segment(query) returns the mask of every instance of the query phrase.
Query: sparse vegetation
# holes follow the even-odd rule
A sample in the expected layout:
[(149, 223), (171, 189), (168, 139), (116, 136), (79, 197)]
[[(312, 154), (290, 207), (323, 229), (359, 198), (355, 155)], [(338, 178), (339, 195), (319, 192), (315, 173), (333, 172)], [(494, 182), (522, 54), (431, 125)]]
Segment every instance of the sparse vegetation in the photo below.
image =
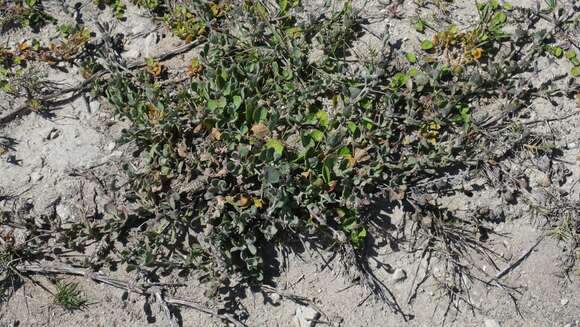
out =
[(121, 0), (94, 0), (94, 3), (101, 9), (103, 9), (109, 6), (113, 12), (113, 13), (115, 17), (116, 18), (120, 20), (125, 20), (125, 16), (126, 6)]
[(36, 31), (49, 22), (53, 22), (55, 19), (46, 13), (40, 0), (19, 0), (15, 1), (3, 0), (0, 3), (0, 32), (5, 32), (11, 29), (21, 27), (29, 27)]
[(64, 309), (71, 312), (76, 310), (80, 310), (84, 308), (87, 303), (78, 287), (78, 283), (58, 281), (55, 283), (56, 289), (54, 296), (54, 303), (60, 306)]
[[(369, 286), (399, 313), (403, 312), (388, 291), (369, 271), (368, 254), (378, 239), (394, 240), (393, 231), (381, 213), (399, 206), (405, 209), (405, 226), (397, 226), (409, 251), (420, 252), (427, 266), (422, 268), (427, 279), (432, 256), (443, 263), (444, 271), (433, 277), (446, 304), (444, 312), (464, 305), (476, 310), (468, 295), (474, 282), (498, 281), (473, 267), (472, 255), (477, 255), (494, 267), (504, 258), (486, 245), (493, 224), (506, 218), (500, 213), (480, 208), (459, 213), (448, 208), (435, 195), (470, 194), (477, 178), (496, 188), (502, 203), (525, 202), (533, 215), (546, 221), (553, 236), (568, 244), (565, 271), (570, 271), (576, 266), (580, 231), (579, 207), (562, 196), (539, 203), (525, 189), (513, 191), (528, 180), (505, 171), (501, 163), (524, 155), (531, 158), (558, 156), (554, 142), (524, 122), (534, 100), (578, 97), (579, 58), (568, 36), (578, 29), (578, 18), (566, 13), (546, 17), (557, 10), (557, 1), (547, 1), (548, 9), (525, 9), (497, 0), (476, 3), (479, 21), (467, 27), (431, 22), (428, 17), (416, 17), (411, 27), (422, 34), (414, 49), (391, 46), (389, 30), (377, 36), (381, 46), (364, 59), (351, 49), (364, 33), (364, 18), (350, 1), (318, 18), (299, 15), (300, 0), (276, 1), (245, 0), (238, 5), (222, 1), (183, 2), (139, 0), (132, 3), (156, 14), (173, 34), (188, 43), (203, 43), (198, 53), (176, 72), (163, 65), (164, 57), (152, 57), (130, 67), (118, 57), (105, 55), (111, 44), (103, 41), (96, 52), (92, 34), (85, 26), (59, 26), (60, 41), (46, 45), (38, 41), (21, 42), (16, 49), (0, 49), (0, 88), (12, 95), (25, 95), (31, 108), (48, 85), (16, 83), (31, 62), (78, 64), (89, 85), (93, 84), (93, 96), (103, 96), (132, 126), (124, 131), (123, 141), (134, 145), (135, 153), (123, 166), (129, 182), (113, 190), (120, 200), (102, 216), (96, 211), (81, 224), (66, 226), (55, 220), (11, 214), (3, 219), (22, 222), (29, 230), (28, 247), (43, 253), (42, 246), (52, 232), (59, 247), (84, 253), (89, 245), (104, 243), (90, 258), (66, 260), (90, 269), (121, 265), (143, 276), (159, 271), (197, 271), (221, 288), (233, 280), (257, 286), (266, 279), (265, 266), (273, 250), (291, 249), (293, 244), (339, 252), (345, 266), (356, 266), (357, 279)], [(76, 284), (57, 282), (54, 302), (69, 311), (81, 309), (87, 304)], [(570, 66), (569, 74), (536, 83), (528, 82), (539, 61), (548, 57)], [(20, 5), (33, 11), (23, 14), (30, 26), (38, 26), (49, 17), (41, 15), (41, 3), (29, 0)], [(124, 2), (97, 0), (94, 4), (112, 7), (117, 18), (126, 17)], [(0, 254), (0, 269), (13, 271), (10, 278), (18, 278), (12, 258)], [(412, 281), (408, 302), (413, 301), (420, 285)], [(567, 175), (563, 170), (551, 173), (564, 184)], [(548, 21), (550, 29), (535, 29), (539, 20)], [(498, 183), (494, 178), (498, 173), (508, 177)], [(390, 4), (393, 14), (401, 1)], [(121, 238), (123, 247), (111, 250)], [(440, 7), (452, 1), (436, 1)]]

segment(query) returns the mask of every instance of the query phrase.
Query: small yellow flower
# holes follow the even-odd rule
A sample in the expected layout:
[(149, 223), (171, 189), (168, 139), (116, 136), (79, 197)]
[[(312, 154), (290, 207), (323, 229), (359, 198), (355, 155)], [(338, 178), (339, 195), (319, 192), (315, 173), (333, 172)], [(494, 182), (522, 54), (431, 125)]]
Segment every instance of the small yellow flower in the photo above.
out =
[(255, 198), (252, 200), (254, 200), (254, 204), (256, 208), (262, 208), (263, 206), (263, 200)]
[(484, 51), (482, 48), (476, 48), (472, 50), (471, 51), (471, 55), (474, 59), (479, 60), (481, 58)]
[(28, 42), (24, 41), (20, 43), (18, 43), (18, 49), (22, 52), (26, 51), (26, 50), (30, 49), (30, 44)]

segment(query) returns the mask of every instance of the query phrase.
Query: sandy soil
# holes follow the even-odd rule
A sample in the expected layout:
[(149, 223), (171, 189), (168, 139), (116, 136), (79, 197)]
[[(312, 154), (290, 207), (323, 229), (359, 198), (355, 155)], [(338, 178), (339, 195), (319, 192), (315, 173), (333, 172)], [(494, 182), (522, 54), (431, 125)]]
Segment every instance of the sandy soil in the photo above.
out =
[[(129, 153), (116, 142), (126, 123), (115, 118), (104, 100), (87, 102), (82, 97), (54, 111), (54, 117), (48, 118), (32, 113), (0, 127), (0, 137), (9, 138), (14, 161), (0, 160), (0, 189), (9, 194), (19, 194), (19, 201), (0, 201), (0, 210), (11, 210), (28, 204), (37, 215), (55, 209), (59, 218), (74, 222), (94, 205), (102, 209), (110, 199), (98, 182), (120, 176), (118, 162)], [(393, 293), (407, 317), (394, 313), (387, 304), (372, 295), (370, 291), (346, 278), (341, 264), (335, 259), (327, 266), (314, 251), (303, 251), (299, 256), (290, 254), (288, 266), (273, 277), (272, 284), (280, 290), (309, 298), (326, 314), (316, 326), (430, 326), (442, 323), (447, 301), (441, 294), (435, 279), (430, 278), (421, 286), (415, 299), (408, 302), (409, 291), (420, 279), (425, 264), (420, 255), (384, 245), (376, 248), (374, 272)], [(564, 276), (560, 262), (566, 246), (546, 236), (521, 264), (501, 280), (503, 285), (515, 288), (512, 292), (493, 284), (472, 283), (471, 298), (476, 307), (473, 311), (464, 305), (461, 312), (451, 310), (444, 324), (452, 326), (580, 326), (580, 275)], [(29, 282), (18, 288), (8, 301), (0, 304), (0, 326), (167, 326), (165, 318), (154, 300), (77, 277), (64, 277), (68, 281), (77, 281), (90, 303), (84, 311), (69, 313), (53, 304), (51, 295)], [(497, 269), (476, 257), (479, 267), (491, 277), (514, 262), (528, 251), (545, 232), (544, 225), (521, 205), (508, 205), (491, 189), (483, 189), (470, 198), (459, 196), (441, 200), (458, 209), (474, 208), (491, 203), (505, 211), (506, 221), (489, 227), (499, 234), (490, 236), (489, 246), (506, 258)], [(580, 114), (569, 119), (536, 125), (538, 130), (553, 134), (564, 150), (560, 161), (549, 163), (550, 168), (563, 167), (572, 173), (565, 185), (543, 185), (542, 158), (512, 163), (509, 169), (526, 174), (531, 180), (532, 196), (541, 197), (550, 186), (568, 190), (571, 201), (580, 202)], [(250, 289), (236, 290), (239, 299), (234, 301), (248, 326), (297, 326), (294, 320), (299, 306), (293, 301)], [(364, 13), (369, 17), (368, 32), (355, 48), (363, 55), (378, 44), (372, 33), (381, 33), (387, 27), (393, 36), (404, 40), (403, 47), (418, 50), (418, 35), (411, 27), (412, 16), (417, 15), (415, 5), (406, 0), (400, 10), (402, 18), (389, 18), (378, 0), (364, 6)], [(115, 31), (134, 34), (135, 38), (127, 44), (126, 58), (140, 58), (176, 47), (182, 43), (161, 29), (156, 29), (152, 21), (140, 15), (139, 9), (129, 6), (127, 21), (115, 23)], [(203, 295), (210, 287), (192, 278), (185, 280), (186, 286), (175, 290), (175, 295), (214, 308), (220, 308), (220, 301), (209, 300)], [(534, 121), (561, 117), (580, 110), (572, 100), (559, 99), (560, 107), (537, 101)], [(224, 326), (220, 320), (192, 309), (180, 309), (177, 315), (182, 326)], [(472, 1), (458, 1), (448, 7), (450, 19), (467, 26), (475, 15)], [(99, 12), (88, 1), (81, 11), (91, 27), (97, 19), (114, 22), (109, 11)], [(541, 68), (540, 78), (547, 78), (570, 68), (559, 63), (546, 61)], [(48, 77), (73, 85), (79, 81), (78, 73), (49, 71)], [(54, 15), (64, 21), (73, 19), (55, 3), (47, 6)], [(10, 44), (33, 35), (28, 31), (11, 32), (7, 39)], [(34, 37), (47, 39), (56, 34), (54, 28), (50, 27)], [(38, 281), (53, 290), (53, 280), (39, 276)], [(397, 281), (393, 272), (398, 269), (404, 270), (406, 278)], [(313, 1), (305, 6), (310, 11), (318, 10), (319, 2)], [(401, 214), (390, 215), (394, 227), (401, 220)], [(179, 68), (182, 58), (177, 57), (167, 64)], [(130, 276), (119, 271), (111, 273), (128, 281)], [(437, 276), (438, 262), (431, 262), (431, 270)], [(515, 5), (533, 5), (532, 1), (514, 1)], [(93, 177), (78, 172), (95, 171)], [(184, 280), (180, 277), (170, 276), (169, 280)], [(333, 253), (320, 253), (329, 259)], [(218, 298), (227, 298), (229, 294), (219, 294)], [(415, 282), (415, 271), (421, 272)]]

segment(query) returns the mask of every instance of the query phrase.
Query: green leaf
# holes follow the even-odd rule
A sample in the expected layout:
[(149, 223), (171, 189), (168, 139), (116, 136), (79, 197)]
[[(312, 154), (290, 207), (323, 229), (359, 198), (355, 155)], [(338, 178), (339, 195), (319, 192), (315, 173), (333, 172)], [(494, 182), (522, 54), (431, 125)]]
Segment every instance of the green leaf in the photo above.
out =
[(297, 26), (298, 27), (294, 27), (286, 29), (286, 33), (288, 36), (292, 38), (296, 38), (298, 36), (302, 33), (302, 28)]
[(278, 1), (280, 9), (280, 14), (284, 15), (288, 9), (288, 0), (280, 0)]
[(396, 88), (405, 85), (405, 83), (409, 80), (409, 76), (405, 75), (407, 74), (402, 73), (398, 72), (400, 73), (396, 73), (391, 80), (390, 85), (392, 88)]
[(207, 107), (209, 110), (213, 110), (217, 108), (223, 108), (227, 105), (227, 101), (225, 97), (223, 97), (223, 96), (216, 100), (211, 99), (207, 101)]
[(315, 116), (318, 118), (320, 125), (324, 127), (328, 127), (330, 122), (329, 120), (329, 116), (327, 112), (320, 110), (322, 111), (318, 111)]
[(432, 41), (428, 40), (423, 40), (421, 43), (421, 48), (426, 51), (429, 50), (433, 49), (434, 45), (433, 45)]
[(565, 55), (566, 58), (570, 60), (576, 57), (576, 52), (573, 50), (569, 50), (567, 51), (566, 51), (564, 55)]
[(499, 25), (505, 23), (507, 19), (507, 15), (505, 13), (501, 12), (497, 12), (494, 16), (492, 20), (492, 21), (495, 25)]
[(560, 47), (552, 47), (551, 50), (551, 52), (555, 57), (560, 58), (562, 57), (563, 53), (563, 49)]
[(217, 108), (218, 107), (218, 103), (217, 100), (208, 100), (207, 104), (207, 108), (210, 110), (213, 110)]
[(354, 122), (348, 122), (347, 125), (347, 129), (352, 133), (350, 134), (355, 134), (358, 127), (357, 126)]
[(234, 107), (235, 109), (239, 109), (242, 103), (242, 98), (239, 96), (237, 95), (233, 97), (233, 101)]
[(280, 156), (283, 154), (284, 146), (279, 140), (272, 138), (266, 142), (266, 147), (267, 147), (274, 150), (274, 153), (279, 156)]
[(347, 146), (344, 146), (339, 149), (338, 154), (339, 156), (344, 157), (351, 156), (352, 154), (350, 150)]
[(425, 30), (425, 24), (423, 20), (419, 18), (416, 22), (415, 24), (415, 28), (417, 32), (423, 33)]
[(579, 77), (580, 75), (580, 67), (573, 67), (571, 70), (571, 75), (574, 77)]
[(247, 242), (249, 243), (247, 243), (247, 248), (250, 252), (252, 255), (256, 255), (257, 254), (257, 250), (256, 246), (252, 243)]
[(323, 140), (324, 138), (324, 134), (319, 130), (314, 130), (310, 133), (310, 137), (312, 137), (315, 141), (319, 142)]
[(328, 184), (332, 181), (332, 174), (333, 168), (336, 162), (336, 158), (334, 157), (328, 157), (330, 158), (326, 159), (323, 165), (322, 172), (324, 181)]
[(273, 167), (266, 167), (265, 171), (265, 175), (268, 182), (272, 184), (278, 183), (280, 180), (281, 175), (279, 171)]
[(358, 238), (362, 240), (363, 239), (367, 236), (367, 232), (365, 228), (362, 228), (358, 233)]
[(580, 59), (576, 57), (571, 59), (570, 58), (570, 62), (575, 66), (580, 66)]
[(407, 60), (411, 63), (416, 63), (417, 59), (415, 54), (411, 52), (407, 52), (405, 56)]
[(267, 117), (268, 111), (267, 109), (262, 107), (263, 108), (258, 109), (253, 112), (252, 122), (256, 123), (265, 121)]

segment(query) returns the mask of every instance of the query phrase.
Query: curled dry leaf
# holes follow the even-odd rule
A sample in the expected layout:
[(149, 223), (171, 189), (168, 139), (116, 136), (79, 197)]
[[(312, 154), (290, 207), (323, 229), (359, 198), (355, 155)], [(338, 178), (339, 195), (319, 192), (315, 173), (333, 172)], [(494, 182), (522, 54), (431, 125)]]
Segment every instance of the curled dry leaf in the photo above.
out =
[(259, 124), (254, 124), (251, 129), (252, 133), (257, 137), (260, 138), (264, 138), (270, 134), (270, 132), (268, 128), (265, 124), (261, 123), (257, 123)]
[(367, 161), (370, 160), (370, 156), (368, 154), (368, 148), (363, 149), (359, 148), (358, 148), (354, 150), (354, 155), (347, 155), (343, 158), (348, 161), (350, 167), (354, 166), (358, 163), (362, 163)]
[(355, 161), (360, 163), (368, 161), (370, 158), (370, 156), (368, 154), (368, 148), (363, 149), (357, 148), (354, 152), (354, 157)]
[(187, 157), (187, 146), (183, 143), (178, 143), (177, 146), (177, 152), (180, 157), (185, 158)]
[(221, 138), (221, 133), (218, 128), (213, 127), (215, 128), (212, 128), (211, 132), (211, 136), (216, 140), (220, 140)]

